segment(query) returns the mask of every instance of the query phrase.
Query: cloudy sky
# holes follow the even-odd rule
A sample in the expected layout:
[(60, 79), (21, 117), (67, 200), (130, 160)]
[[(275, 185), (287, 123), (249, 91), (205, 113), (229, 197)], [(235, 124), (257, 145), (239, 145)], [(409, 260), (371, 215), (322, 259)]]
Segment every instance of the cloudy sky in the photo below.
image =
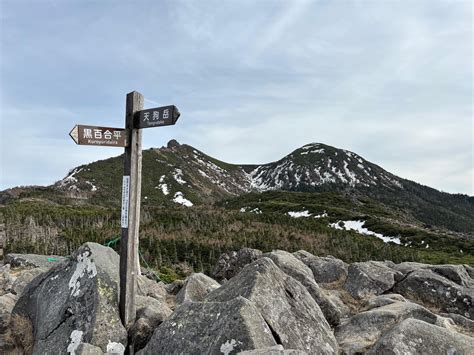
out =
[(145, 94), (145, 108), (176, 103), (182, 114), (177, 126), (144, 130), (144, 148), (159, 147), (174, 137), (224, 161), (236, 163), (260, 163), (274, 161), (306, 143), (319, 142), (350, 150), (398, 175), (444, 191), (473, 194), (473, 6), (471, 1), (342, 1), (264, 1), (223, 0), (169, 1), (92, 1), (0, 0), (1, 26), (1, 100), (0, 104), (1, 134), (0, 190), (19, 185), (50, 184), (66, 175), (69, 169), (81, 164), (120, 154), (122, 149), (76, 146), (67, 134), (76, 123), (121, 127), (124, 123), (125, 94), (134, 90)]

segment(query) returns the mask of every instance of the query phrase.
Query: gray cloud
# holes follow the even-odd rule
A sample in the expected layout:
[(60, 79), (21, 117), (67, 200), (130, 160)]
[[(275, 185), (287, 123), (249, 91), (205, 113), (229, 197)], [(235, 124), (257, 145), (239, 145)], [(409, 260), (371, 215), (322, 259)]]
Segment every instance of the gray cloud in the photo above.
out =
[[(321, 142), (354, 151), (398, 175), (446, 191), (473, 194), (472, 59), (472, 9), (469, 1), (348, 1), (166, 1), (159, 4), (149, 1), (79, 2), (3, 2), (1, 71), (2, 169), (0, 188), (23, 184), (48, 184), (58, 179), (74, 166), (121, 153), (115, 149), (74, 146), (66, 135), (75, 123), (123, 126), (124, 94), (135, 89), (145, 94), (147, 107), (175, 102), (183, 114), (177, 126), (145, 131), (144, 147), (161, 146), (171, 137), (192, 145), (222, 160), (238, 163), (261, 163), (275, 160), (307, 142)], [(23, 130), (13, 135), (20, 124)]]

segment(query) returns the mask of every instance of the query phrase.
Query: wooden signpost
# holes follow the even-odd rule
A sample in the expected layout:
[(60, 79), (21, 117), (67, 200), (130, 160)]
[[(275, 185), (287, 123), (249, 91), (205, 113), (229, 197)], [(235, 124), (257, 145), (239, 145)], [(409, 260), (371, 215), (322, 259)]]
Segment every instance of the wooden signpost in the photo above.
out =
[(4, 259), (4, 250), (6, 242), (5, 229), (5, 224), (1, 223), (3, 224), (0, 224), (0, 261), (3, 261)]
[(139, 232), (141, 189), (142, 153), (141, 147), (142, 133), (140, 129), (134, 127), (134, 118), (136, 113), (142, 109), (144, 100), (143, 95), (137, 92), (130, 92), (126, 98), (126, 107), (125, 128), (129, 130), (130, 134), (129, 146), (125, 148), (124, 159), (124, 172), (122, 184), (121, 240), (120, 247), (120, 313), (123, 323), (126, 328), (135, 320), (135, 315), (136, 311), (135, 306), (136, 278), (139, 272), (139, 259), (138, 252)]
[(174, 125), (180, 116), (179, 110), (173, 105), (143, 110), (144, 96), (136, 91), (127, 94), (126, 105), (125, 128), (98, 127), (94, 126), (76, 125), (70, 133), (71, 138), (79, 145), (91, 145), (121, 147), (125, 147), (124, 160), (124, 171), (122, 183), (121, 231), (120, 270), (120, 293), (119, 306), (122, 322), (127, 329), (134, 321), (136, 316), (135, 297), (138, 276), (140, 272), (138, 253), (140, 212), (142, 161), (142, 133), (141, 128), (148, 128)]

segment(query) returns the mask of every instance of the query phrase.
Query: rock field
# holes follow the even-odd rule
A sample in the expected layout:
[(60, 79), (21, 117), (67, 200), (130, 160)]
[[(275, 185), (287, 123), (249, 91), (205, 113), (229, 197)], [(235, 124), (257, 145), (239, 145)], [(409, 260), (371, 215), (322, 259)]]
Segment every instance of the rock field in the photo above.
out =
[(141, 355), (156, 354), (291, 354), (295, 355), (310, 354), (474, 354), (474, 269), (467, 265), (431, 265), (407, 262), (398, 264), (388, 261), (372, 261), (349, 264), (330, 256), (319, 257), (302, 250), (292, 253), (279, 250), (266, 253), (249, 249), (222, 254), (210, 276), (199, 273), (192, 274), (186, 280), (167, 284), (139, 275), (136, 302), (136, 321), (127, 330), (121, 323), (118, 309), (119, 257), (113, 249), (94, 243), (85, 243), (69, 258), (51, 256), (8, 254), (4, 265), (0, 267), (0, 354), (123, 354), (126, 349)]

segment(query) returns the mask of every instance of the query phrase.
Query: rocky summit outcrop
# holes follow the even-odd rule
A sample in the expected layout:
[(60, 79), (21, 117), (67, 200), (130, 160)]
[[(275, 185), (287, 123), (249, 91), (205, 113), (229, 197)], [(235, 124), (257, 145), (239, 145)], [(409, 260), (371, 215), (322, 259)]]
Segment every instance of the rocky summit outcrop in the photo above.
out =
[(200, 273), (191, 274), (186, 280), (167, 285), (139, 276), (136, 300), (136, 321), (126, 330), (121, 324), (118, 309), (118, 256), (112, 249), (93, 243), (85, 243), (69, 258), (13, 255), (9, 259), (12, 263), (0, 267), (0, 354), (122, 354), (128, 346), (139, 354), (238, 354), (255, 355), (288, 354), (298, 355), (321, 354), (474, 354), (473, 269), (466, 265), (432, 265), (408, 262), (398, 264), (388, 261), (371, 261), (348, 264), (330, 256), (316, 256), (302, 250), (292, 253), (280, 250), (265, 253), (252, 249), (227, 252), (220, 257), (212, 274), (217, 280)]

